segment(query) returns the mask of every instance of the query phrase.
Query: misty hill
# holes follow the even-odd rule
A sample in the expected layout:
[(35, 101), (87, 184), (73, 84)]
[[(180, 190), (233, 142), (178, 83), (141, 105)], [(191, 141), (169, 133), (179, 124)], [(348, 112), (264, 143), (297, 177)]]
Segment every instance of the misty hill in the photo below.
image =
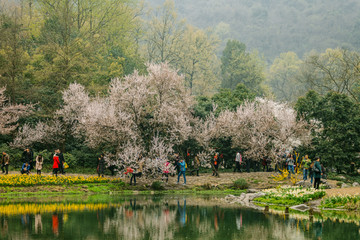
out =
[[(201, 28), (212, 28), (222, 35), (222, 40), (233, 38), (245, 43), (251, 49), (257, 48), (269, 60), (271, 60), (283, 52), (292, 51), (296, 52), (301, 58), (305, 53), (314, 49), (321, 52), (327, 48), (343, 47), (353, 49), (360, 49), (360, 0), (346, 0), (342, 1), (334, 0), (175, 0), (175, 5), (178, 11), (180, 18), (186, 18), (189, 23)], [(165, 0), (147, 0), (151, 7), (155, 7), (161, 5)]]

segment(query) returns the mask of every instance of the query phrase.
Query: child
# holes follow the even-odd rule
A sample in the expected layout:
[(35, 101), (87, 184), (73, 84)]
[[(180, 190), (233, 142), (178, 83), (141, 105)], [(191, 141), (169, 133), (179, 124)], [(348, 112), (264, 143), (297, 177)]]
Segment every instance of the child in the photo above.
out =
[(170, 170), (169, 172), (170, 168), (170, 162), (168, 161), (166, 161), (163, 171), (163, 176), (162, 180), (163, 182), (165, 178), (167, 184), (168, 181), (168, 177)]
[(43, 163), (43, 159), (42, 155), (38, 155), (36, 158), (36, 164), (35, 168), (36, 168), (38, 176), (39, 175), (41, 175), (41, 172)]
[(130, 185), (132, 185), (133, 175), (134, 170), (130, 167), (128, 167), (127, 169), (126, 167), (126, 172), (123, 174), (127, 175), (129, 172), (129, 176), (131, 177), (130, 181)]

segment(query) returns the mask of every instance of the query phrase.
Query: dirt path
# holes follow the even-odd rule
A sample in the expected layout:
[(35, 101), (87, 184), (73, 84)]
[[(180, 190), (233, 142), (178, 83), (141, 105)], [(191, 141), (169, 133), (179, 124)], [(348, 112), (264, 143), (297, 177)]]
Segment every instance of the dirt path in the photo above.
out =
[[(203, 186), (208, 186), (215, 187), (219, 185), (230, 185), (236, 180), (240, 178), (244, 178), (250, 184), (250, 188), (262, 189), (275, 187), (284, 184), (291, 185), (291, 183), (287, 180), (279, 182), (274, 182), (272, 175), (275, 173), (271, 172), (262, 172), (240, 173), (231, 173), (220, 173), (220, 177), (215, 177), (210, 174), (212, 173), (200, 173), (200, 176), (186, 176), (187, 182), (186, 187)], [(360, 195), (360, 187), (350, 187), (348, 188), (335, 188), (326, 190), (327, 196), (352, 195)], [(169, 177), (168, 187), (183, 187), (183, 177), (180, 178), (180, 183), (181, 184), (177, 185), (177, 176)], [(137, 179), (138, 185), (150, 185), (153, 181), (160, 180), (162, 179), (147, 179), (143, 177)], [(98, 176), (95, 174), (82, 174), (68, 173), (64, 176), (82, 176), (86, 177), (93, 176)], [(336, 186), (336, 181), (328, 180), (329, 184), (334, 187)], [(123, 180), (127, 183), (129, 183), (130, 179), (125, 177)], [(13, 171), (8, 174), (19, 174), (19, 172)], [(47, 176), (52, 175), (51, 173), (42, 173)]]
[[(219, 185), (231, 185), (236, 180), (240, 178), (245, 178), (250, 185), (250, 188), (260, 188), (258, 189), (266, 188), (275, 187), (280, 183), (273, 181), (271, 175), (275, 173), (259, 172), (254, 172), (250, 173), (220, 173), (220, 177), (215, 177), (210, 173), (202, 173), (197, 176), (192, 176), (186, 175), (187, 182), (186, 187), (203, 186), (208, 186), (215, 187)], [(182, 186), (183, 180), (182, 175), (180, 178), (180, 183), (181, 184), (177, 185), (177, 176), (169, 177), (168, 186)], [(154, 180), (142, 178), (137, 180), (139, 184), (149, 184)], [(125, 182), (129, 183), (129, 178), (125, 178)], [(160, 178), (156, 180), (161, 180)]]
[(360, 187), (351, 187), (347, 188), (339, 188), (327, 189), (326, 192), (327, 196), (331, 197), (334, 196), (347, 195), (356, 196), (356, 195), (360, 196)]

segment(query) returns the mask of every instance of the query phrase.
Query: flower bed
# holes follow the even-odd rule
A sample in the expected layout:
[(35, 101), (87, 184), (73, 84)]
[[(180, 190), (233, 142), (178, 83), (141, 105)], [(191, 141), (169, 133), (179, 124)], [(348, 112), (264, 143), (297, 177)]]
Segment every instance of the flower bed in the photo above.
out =
[(324, 191), (316, 190), (312, 188), (293, 187), (289, 186), (280, 186), (274, 189), (268, 189), (263, 191), (266, 195), (266, 196), (254, 199), (254, 201), (265, 203), (268, 203), (284, 205), (295, 205), (304, 203), (313, 200), (321, 198), (326, 195)]
[(72, 176), (62, 176), (58, 177), (52, 176), (28, 175), (6, 175), (4, 176), (0, 176), (0, 186), (25, 186), (48, 185), (56, 185), (71, 184), (94, 183), (119, 183), (123, 181), (119, 178), (114, 178), (94, 177)]
[(338, 196), (328, 197), (323, 200), (321, 206), (323, 208), (330, 208), (334, 209), (339, 208), (343, 208), (347, 210), (360, 210), (360, 196), (353, 196), (341, 195), (343, 196)]

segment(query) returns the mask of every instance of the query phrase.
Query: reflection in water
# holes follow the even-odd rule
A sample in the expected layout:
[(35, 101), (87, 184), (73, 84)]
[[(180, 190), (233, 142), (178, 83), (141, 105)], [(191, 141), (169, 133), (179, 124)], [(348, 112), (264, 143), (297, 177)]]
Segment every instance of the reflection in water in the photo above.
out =
[[(310, 221), (309, 216), (301, 215), (296, 217), (285, 215), (266, 214), (247, 209), (233, 207), (217, 206), (215, 201), (211, 198), (189, 197), (137, 197), (117, 197), (116, 201), (112, 199), (112, 203), (84, 204), (80, 203), (38, 204), (7, 204), (0, 205), (0, 239), (51, 239), (55, 238), (66, 239), (127, 239), (131, 240), (144, 239), (239, 239), (331, 239), (360, 239), (359, 226), (353, 223), (342, 223), (335, 221), (316, 219)], [(19, 214), (14, 210), (19, 207)], [(38, 211), (31, 210), (31, 206)], [(23, 210), (28, 209), (28, 213)]]
[(236, 222), (237, 230), (241, 230), (242, 224), (242, 213), (240, 213), (240, 216), (236, 216)]
[(184, 199), (184, 203), (182, 208), (180, 205), (179, 200), (177, 201), (179, 214), (180, 214), (180, 219), (179, 217), (181, 225), (184, 226), (186, 222), (186, 199)]
[(40, 214), (36, 214), (35, 217), (35, 234), (42, 233), (43, 226), (42, 223), (42, 218)]
[(169, 228), (175, 221), (176, 211), (171, 211), (165, 203), (164, 205), (158, 204), (155, 208), (148, 205), (136, 205), (136, 199), (133, 200), (130, 200), (129, 205), (125, 205), (116, 209), (115, 214), (113, 218), (106, 218), (104, 226), (104, 233), (109, 234), (114, 230), (118, 239), (171, 239), (173, 238), (173, 232), (171, 228)]

